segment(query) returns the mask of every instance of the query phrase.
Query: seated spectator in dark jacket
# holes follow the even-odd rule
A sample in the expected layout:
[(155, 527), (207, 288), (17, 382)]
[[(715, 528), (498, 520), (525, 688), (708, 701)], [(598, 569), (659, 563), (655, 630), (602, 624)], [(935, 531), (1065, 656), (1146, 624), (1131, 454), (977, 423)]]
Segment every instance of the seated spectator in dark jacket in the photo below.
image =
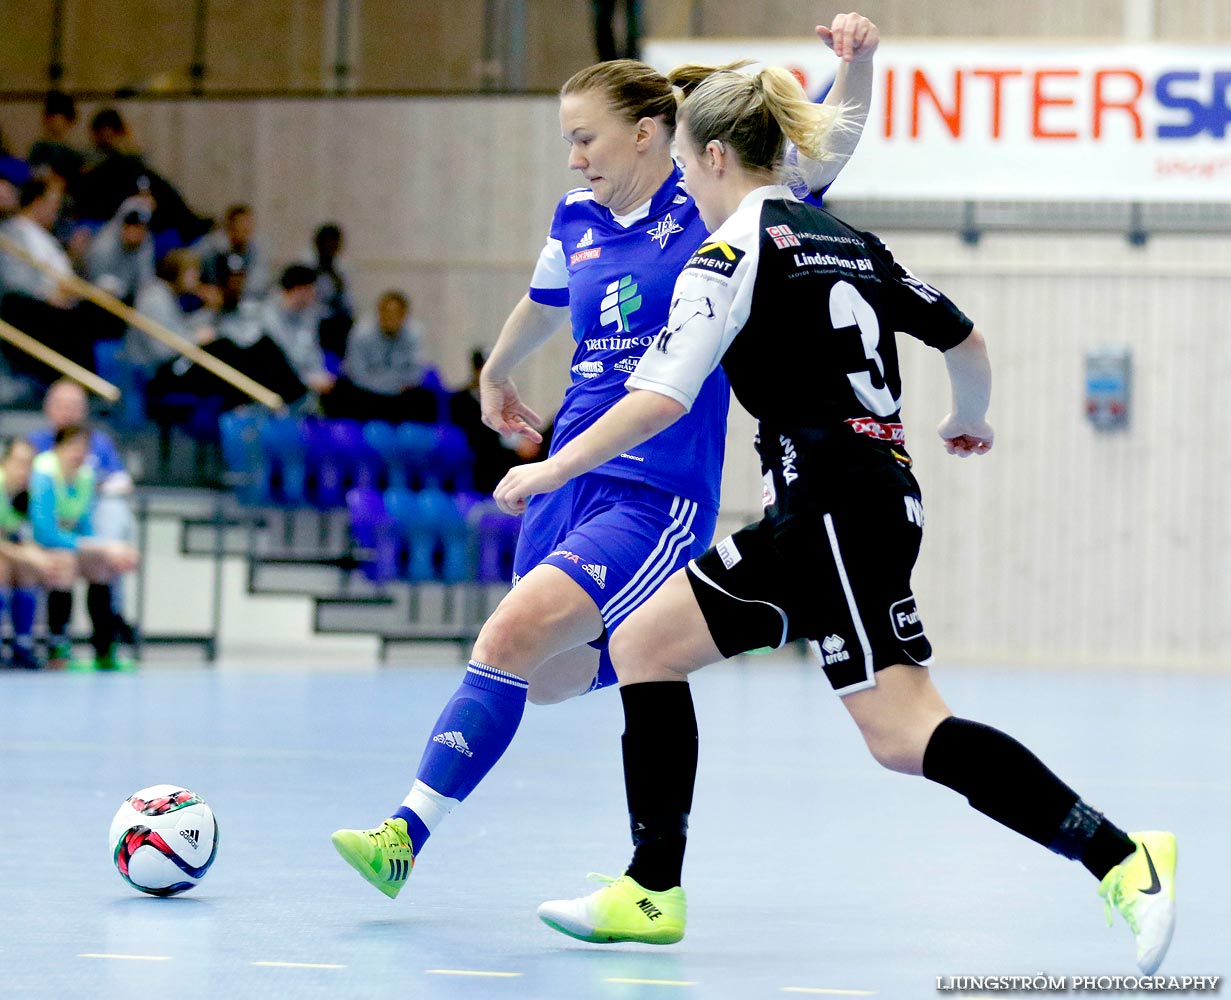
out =
[[(93, 339), (91, 327), (66, 283), (74, 275), (69, 258), (50, 230), (58, 215), (63, 193), (63, 183), (57, 176), (34, 176), (21, 188), (19, 212), (0, 226), (2, 234), (45, 265), (41, 270), (8, 253), (0, 253), (0, 316), (52, 349), (87, 368), (93, 370)], [(6, 348), (5, 353), (14, 372), (23, 374), (45, 385), (59, 375), (54, 370), (19, 351)]]
[(227, 276), (238, 269), (245, 273), (244, 298), (263, 299), (269, 291), (272, 282), (267, 256), (255, 232), (255, 218), (251, 207), (245, 204), (235, 204), (227, 208), (221, 227), (216, 228), (197, 243), (193, 248), (201, 260), (201, 280), (207, 285), (220, 287)]
[(353, 309), (348, 290), (348, 279), (340, 260), (344, 239), (341, 227), (334, 223), (326, 223), (318, 228), (314, 236), (313, 249), (303, 257), (302, 263), (312, 268), (317, 275), (316, 288), (317, 303), (320, 311), (320, 341), (322, 349), (338, 363), (344, 355), (348, 336), (354, 322)]
[(342, 375), (327, 408), (330, 415), (366, 420), (380, 419), (395, 423), (406, 421), (431, 422), (437, 418), (435, 394), (421, 387), (424, 371), (419, 361), (421, 327), (410, 318), (411, 306), (407, 297), (399, 291), (387, 291), (379, 298), (375, 316), (366, 316), (358, 322), (349, 337)]
[(65, 180), (70, 195), (74, 195), (86, 157), (81, 150), (71, 143), (70, 136), (77, 120), (76, 106), (72, 97), (65, 93), (53, 90), (47, 93), (42, 114), (42, 135), (31, 146), (27, 158), (32, 170), (44, 165)]
[(279, 283), (279, 291), (265, 301), (261, 315), (261, 329), (280, 349), (307, 388), (318, 395), (326, 394), (334, 387), (335, 379), (327, 370), (319, 338), (320, 312), (316, 302), (316, 271), (302, 264), (292, 264), (283, 271)]
[[(197, 338), (204, 350), (276, 393), (289, 404), (303, 400), (309, 389), (278, 343), (264, 330), (267, 319), (265, 304), (244, 298), (245, 274), (241, 268), (242, 260), (237, 256), (230, 261), (235, 270), (228, 269), (222, 274), (221, 305), (215, 316), (212, 331), (202, 331)], [(177, 416), (163, 405), (168, 396), (194, 396), (201, 399), (212, 399), (224, 410), (252, 402), (249, 396), (182, 356), (162, 365), (151, 382), (147, 394), (151, 414), (163, 422), (174, 422)], [(305, 296), (310, 303), (313, 298), (310, 277)]]
[(151, 168), (137, 149), (126, 123), (116, 109), (107, 108), (98, 112), (91, 121), (90, 129), (93, 149), (84, 166), (78, 191), (78, 216), (84, 220), (105, 222), (114, 216), (125, 199), (133, 195), (148, 192), (156, 207), (149, 226), (155, 233), (174, 232), (179, 246), (195, 241), (210, 227), (211, 221), (199, 216), (189, 208), (180, 192), (168, 181)]

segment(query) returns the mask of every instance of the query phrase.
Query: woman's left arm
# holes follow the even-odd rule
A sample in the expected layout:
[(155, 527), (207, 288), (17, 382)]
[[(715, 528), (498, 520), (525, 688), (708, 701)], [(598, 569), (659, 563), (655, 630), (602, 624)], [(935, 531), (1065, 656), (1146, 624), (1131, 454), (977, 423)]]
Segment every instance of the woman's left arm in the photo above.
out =
[(633, 389), (588, 429), (545, 461), (512, 468), (497, 486), (493, 496), (502, 511), (512, 514), (523, 514), (528, 497), (558, 489), (570, 480), (615, 458), (651, 438), (677, 421), (687, 411), (679, 401), (651, 390)]

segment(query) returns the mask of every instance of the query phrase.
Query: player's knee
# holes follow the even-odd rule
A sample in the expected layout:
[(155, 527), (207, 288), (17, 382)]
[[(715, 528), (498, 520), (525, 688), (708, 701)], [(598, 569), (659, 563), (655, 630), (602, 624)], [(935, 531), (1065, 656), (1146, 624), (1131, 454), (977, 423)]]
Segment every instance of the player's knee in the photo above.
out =
[(495, 668), (519, 674), (538, 665), (535, 651), (539, 644), (533, 625), (524, 616), (514, 611), (498, 608), (483, 626), (474, 646), (474, 658)]
[(915, 738), (911, 729), (899, 730), (892, 727), (861, 728), (865, 742), (874, 759), (885, 768), (903, 774), (920, 774), (922, 770), (922, 760), (926, 742)]
[(687, 674), (680, 674), (673, 664), (670, 649), (659, 640), (655, 640), (650, 634), (626, 625), (611, 635), (609, 649), (613, 665), (621, 684), (671, 680), (686, 680)]
[(540, 671), (531, 677), (527, 696), (529, 702), (536, 705), (554, 705), (577, 697), (589, 690), (590, 682), (580, 683), (574, 678), (563, 677)]

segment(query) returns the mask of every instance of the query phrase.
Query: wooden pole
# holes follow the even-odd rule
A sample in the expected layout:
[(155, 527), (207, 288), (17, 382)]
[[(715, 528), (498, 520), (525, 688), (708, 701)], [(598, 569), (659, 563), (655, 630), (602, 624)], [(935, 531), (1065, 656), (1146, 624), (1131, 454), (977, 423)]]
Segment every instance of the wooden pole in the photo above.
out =
[(204, 351), (197, 345), (134, 310), (115, 297), (74, 274), (66, 275), (33, 256), (5, 236), (0, 235), (0, 249), (24, 261), (44, 273), (49, 274), (80, 298), (89, 301), (174, 350), (256, 401), (275, 411), (283, 408), (284, 402), (280, 396), (214, 356)]
[(26, 353), (76, 381), (85, 388), (110, 402), (114, 402), (120, 398), (121, 392), (117, 387), (55, 351), (5, 321), (0, 320), (0, 337)]

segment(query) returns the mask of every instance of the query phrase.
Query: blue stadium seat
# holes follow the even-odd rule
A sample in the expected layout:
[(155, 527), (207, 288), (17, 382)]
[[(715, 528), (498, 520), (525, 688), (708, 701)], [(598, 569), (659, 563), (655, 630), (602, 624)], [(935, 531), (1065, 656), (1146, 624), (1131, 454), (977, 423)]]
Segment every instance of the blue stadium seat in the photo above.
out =
[(397, 436), (393, 425), (383, 421), (371, 421), (364, 424), (362, 433), (365, 441), (379, 459), (380, 464), (384, 471), (383, 479), (392, 487), (404, 487), (408, 485), (405, 468), (402, 464), (399, 456)]
[(262, 467), (258, 422), (254, 416), (235, 411), (221, 414), (219, 421), (223, 461), (228, 480), (240, 502), (246, 505), (259, 504), (262, 500), (262, 489), (265, 479)]
[(356, 488), (349, 491), (346, 496), (346, 505), (350, 516), (351, 534), (355, 544), (359, 549), (364, 574), (370, 580), (377, 583), (385, 583), (397, 577), (397, 547), (393, 529), (393, 523), (387, 510), (382, 495), (374, 489)]
[(271, 502), (295, 506), (306, 505), (308, 501), (306, 479), (306, 449), (302, 431), (298, 420), (291, 416), (275, 416), (267, 419), (260, 429), (260, 441), (264, 457), (264, 495)]

